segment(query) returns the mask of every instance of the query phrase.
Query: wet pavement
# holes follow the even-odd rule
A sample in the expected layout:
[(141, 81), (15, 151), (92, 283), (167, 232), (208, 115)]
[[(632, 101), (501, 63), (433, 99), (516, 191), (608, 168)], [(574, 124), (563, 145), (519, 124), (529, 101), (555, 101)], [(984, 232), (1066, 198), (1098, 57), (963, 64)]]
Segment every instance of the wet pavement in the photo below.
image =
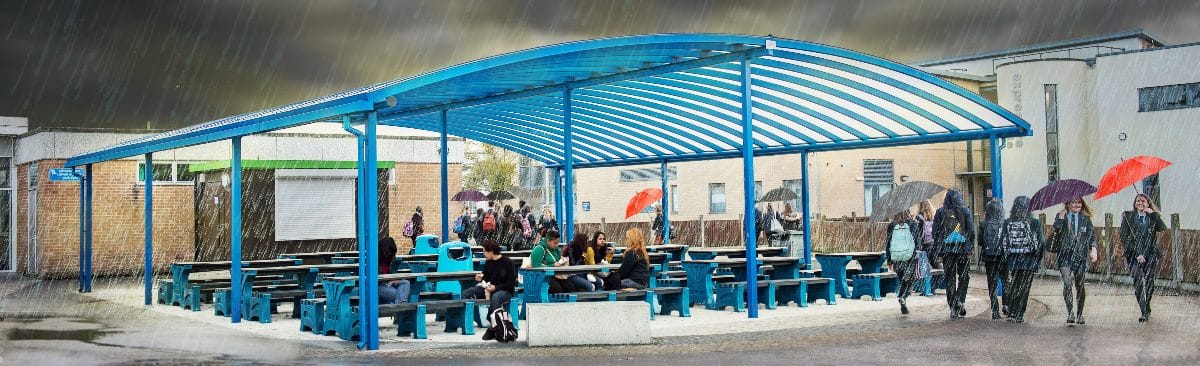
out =
[[(37, 281), (10, 277), (0, 279), (0, 363), (17, 365), (188, 364), (480, 364), (865, 364), (1200, 364), (1200, 306), (1196, 294), (1174, 295), (1163, 289), (1155, 297), (1155, 316), (1149, 323), (1139, 323), (1129, 287), (1089, 283), (1087, 326), (1066, 326), (1058, 278), (1048, 277), (1036, 282), (1025, 325), (991, 320), (980, 275), (973, 278), (967, 319), (950, 320), (943, 303), (928, 301), (908, 315), (900, 315), (897, 307), (867, 311), (839, 311), (796, 321), (795, 327), (779, 325), (777, 320), (748, 320), (740, 333), (717, 328), (691, 335), (659, 338), (650, 346), (526, 348), (522, 343), (506, 345), (491, 342), (439, 344), (435, 342), (374, 352), (360, 352), (343, 342), (275, 338), (220, 326), (193, 322), (139, 306), (124, 305), (75, 293), (72, 281)], [(894, 296), (882, 303), (895, 305)], [(839, 299), (839, 303), (861, 301)]]

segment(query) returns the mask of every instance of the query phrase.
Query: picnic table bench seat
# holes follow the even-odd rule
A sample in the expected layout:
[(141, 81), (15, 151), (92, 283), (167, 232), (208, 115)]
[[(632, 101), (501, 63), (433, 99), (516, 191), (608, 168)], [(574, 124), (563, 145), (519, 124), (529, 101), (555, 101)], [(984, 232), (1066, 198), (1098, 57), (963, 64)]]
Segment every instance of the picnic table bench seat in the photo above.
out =
[(292, 318), (301, 318), (301, 300), (309, 298), (314, 298), (324, 296), (324, 291), (320, 289), (309, 290), (299, 289), (293, 289), (289, 290), (280, 290), (254, 291), (250, 302), (250, 306), (246, 311), (247, 319), (252, 321), (257, 320), (261, 323), (271, 323), (271, 315), (277, 312), (277, 306), (279, 302), (291, 301), (294, 305), (292, 312)]
[[(674, 286), (670, 287), (660, 287), (637, 290), (602, 291), (563, 293), (551, 294), (553, 302), (606, 301), (644, 301), (650, 304), (651, 320), (655, 319), (656, 315), (669, 315), (673, 312), (678, 312), (680, 317), (690, 317), (690, 306), (688, 296), (689, 291), (683, 287)], [(657, 312), (654, 307), (661, 305)]]
[(880, 273), (859, 274), (853, 276), (851, 282), (852, 287), (851, 298), (857, 299), (864, 295), (869, 295), (873, 301), (881, 301), (883, 296), (889, 293), (898, 293), (899, 285), (899, 281), (896, 272), (882, 272)]
[[(715, 300), (705, 306), (710, 310), (721, 310), (727, 307), (733, 307), (735, 312), (746, 311), (746, 306), (747, 282), (739, 281), (731, 282), (719, 283), (715, 285)], [(773, 280), (757, 281), (757, 286), (758, 304), (763, 304), (767, 306), (767, 309), (776, 309), (776, 284)]]
[(813, 277), (804, 277), (796, 279), (787, 279), (773, 280), (776, 287), (775, 297), (777, 304), (785, 306), (789, 303), (794, 303), (799, 307), (807, 307), (809, 303), (822, 299), (826, 300), (826, 304), (831, 305), (836, 304), (836, 297), (832, 287), (829, 286), (831, 279), (827, 278)]
[[(426, 315), (433, 310), (447, 313), (445, 332), (459, 331), (464, 335), (474, 335), (475, 331), (472, 321), (476, 313), (475, 307), (486, 304), (487, 300), (479, 299), (451, 299), (449, 300), (433, 300), (407, 303), (391, 304), (379, 304), (378, 311), (380, 317), (393, 317), (393, 323), (397, 325), (397, 336), (411, 336), (415, 339), (427, 339), (426, 329)], [(343, 340), (354, 341), (360, 340), (359, 334), (361, 327), (358, 316), (361, 306), (351, 306), (347, 315), (346, 326), (328, 326), (321, 332), (327, 335), (336, 335)], [(324, 301), (308, 301), (313, 305), (319, 304)], [(308, 326), (315, 331), (316, 324)], [(305, 330), (306, 325), (302, 324), (301, 331)], [(309, 320), (315, 319), (315, 313)]]

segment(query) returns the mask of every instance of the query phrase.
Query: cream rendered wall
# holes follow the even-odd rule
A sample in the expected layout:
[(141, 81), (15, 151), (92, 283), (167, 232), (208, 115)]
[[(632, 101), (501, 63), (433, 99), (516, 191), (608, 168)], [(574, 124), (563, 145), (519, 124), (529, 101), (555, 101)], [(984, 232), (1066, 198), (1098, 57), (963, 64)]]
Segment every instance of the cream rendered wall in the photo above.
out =
[[(1046, 111), (1045, 84), (1057, 84), (1060, 179), (1080, 179), (1094, 183), (1097, 179), (1090, 179), (1093, 168), (1088, 162), (1094, 138), (1089, 120), (1090, 91), (1087, 80), (1090, 71), (1083, 60), (1065, 61), (1039, 61), (1006, 65), (997, 69), (997, 87), (999, 104), (1029, 122), (1033, 130), (1033, 136), (1007, 139), (1005, 147), (1002, 152), (1003, 183), (1007, 202), (1020, 195), (1032, 196), (1036, 191), (1048, 183), (1046, 125)], [(1055, 208), (1050, 213), (1057, 212)]]
[[(1164, 212), (1181, 214), (1181, 225), (1185, 228), (1200, 228), (1200, 215), (1195, 215), (1195, 208), (1200, 206), (1200, 198), (1195, 185), (1200, 175), (1200, 151), (1197, 147), (1197, 139), (1200, 135), (1200, 108), (1193, 108), (1146, 112), (1138, 112), (1138, 88), (1200, 82), (1200, 69), (1196, 66), (1200, 57), (1200, 45), (1182, 47), (1102, 57), (1098, 58), (1095, 66), (1098, 125), (1099, 132), (1094, 143), (1094, 164), (1104, 167), (1094, 171), (1092, 176), (1097, 181), (1108, 166), (1115, 164), (1122, 159), (1138, 155), (1158, 156), (1174, 163), (1163, 171), (1160, 177), (1161, 197)], [(1135, 194), (1133, 189), (1127, 189), (1098, 201), (1099, 211), (1115, 213), (1130, 209)], [(1127, 136), (1126, 141), (1119, 141), (1118, 136), (1123, 131)]]

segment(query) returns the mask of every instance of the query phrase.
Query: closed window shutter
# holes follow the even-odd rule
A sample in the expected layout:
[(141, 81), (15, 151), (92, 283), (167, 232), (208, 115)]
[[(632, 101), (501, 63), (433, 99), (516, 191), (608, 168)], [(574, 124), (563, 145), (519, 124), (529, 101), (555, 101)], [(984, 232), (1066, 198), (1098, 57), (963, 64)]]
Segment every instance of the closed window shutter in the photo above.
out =
[(355, 238), (356, 234), (356, 186), (354, 178), (337, 177), (276, 177), (275, 222), (275, 241), (282, 241)]
[(893, 160), (882, 160), (868, 159), (864, 161), (864, 184), (870, 185), (881, 184), (892, 184), (894, 180)]

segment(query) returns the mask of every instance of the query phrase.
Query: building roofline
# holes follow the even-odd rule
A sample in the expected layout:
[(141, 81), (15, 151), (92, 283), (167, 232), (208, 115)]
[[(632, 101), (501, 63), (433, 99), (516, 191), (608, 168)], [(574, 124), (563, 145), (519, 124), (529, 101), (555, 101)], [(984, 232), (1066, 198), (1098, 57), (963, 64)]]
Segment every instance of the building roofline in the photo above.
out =
[(924, 61), (913, 63), (913, 65), (926, 67), (982, 59), (988, 59), (1035, 52), (1057, 49), (1130, 38), (1138, 38), (1146, 41), (1157, 47), (1162, 47), (1166, 45), (1150, 35), (1141, 28), (1128, 31), (1109, 34), (1063, 40), (1023, 46), (1000, 50)]
[[(162, 129), (133, 129), (111, 128), (67, 127), (38, 127), (17, 136), (18, 139), (27, 137), (42, 133), (60, 132), (75, 133), (97, 133), (120, 134), (152, 134), (166, 132), (172, 130)], [(347, 134), (313, 133), (307, 132), (268, 132), (257, 135), (268, 137), (288, 137), (311, 138), (354, 138), (354, 136)], [(377, 139), (398, 140), (429, 141), (435, 141), (441, 139), (436, 136), (410, 136), (388, 135), (378, 135)], [(453, 136), (448, 136), (447, 141), (464, 141), (464, 138)]]
[(1200, 42), (1191, 42), (1193, 43), (1188, 43), (1168, 46), (1164, 46), (1152, 48), (1140, 49), (1116, 52), (1099, 54), (1095, 56), (1096, 58), (1136, 53), (1154, 51), (1159, 51), (1180, 48), (1191, 47), (1196, 46), (1200, 46)]
[(918, 66), (916, 68), (927, 73), (932, 74), (936, 76), (953, 78), (981, 82), (992, 82), (996, 81), (995, 76), (981, 76), (957, 72)]

